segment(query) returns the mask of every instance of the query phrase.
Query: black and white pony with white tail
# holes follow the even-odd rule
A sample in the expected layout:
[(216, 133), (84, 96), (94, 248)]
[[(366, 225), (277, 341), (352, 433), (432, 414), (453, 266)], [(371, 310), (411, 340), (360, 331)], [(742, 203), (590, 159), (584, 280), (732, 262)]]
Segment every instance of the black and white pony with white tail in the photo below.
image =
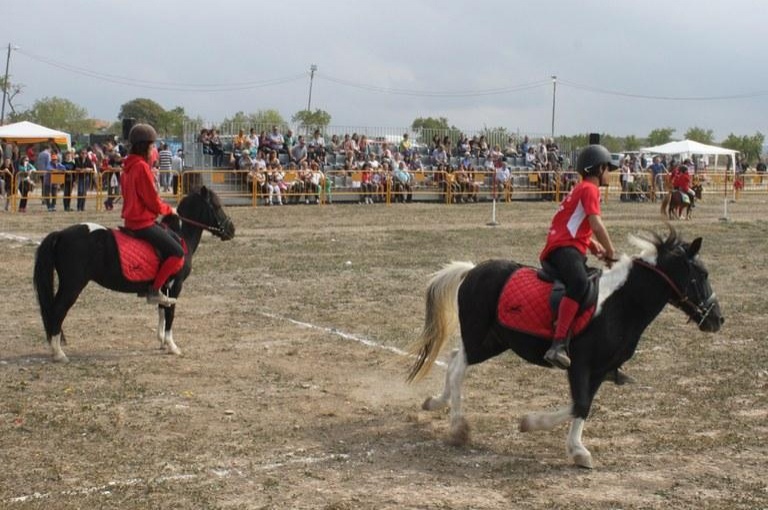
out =
[[(96, 224), (82, 223), (48, 234), (37, 249), (34, 271), (34, 281), (47, 340), (51, 348), (54, 361), (64, 362), (68, 360), (60, 345), (67, 342), (61, 326), (68, 312), (88, 283), (93, 281), (108, 289), (124, 293), (145, 294), (151, 281), (129, 281), (123, 274), (114, 231)], [(179, 217), (165, 217), (168, 223), (174, 223), (178, 231), (181, 218), (180, 236), (186, 245), (185, 266), (168, 282), (168, 295), (174, 299), (179, 296), (184, 282), (191, 272), (192, 256), (199, 246), (203, 230), (207, 230), (222, 240), (231, 240), (234, 236), (235, 228), (231, 220), (222, 208), (219, 198), (213, 191), (204, 186), (193, 190), (181, 200), (177, 208)], [(157, 335), (161, 348), (172, 354), (182, 353), (173, 340), (172, 329), (175, 309), (174, 305), (167, 307), (158, 306), (159, 317)], [(58, 280), (58, 288), (54, 290), (54, 270)]]
[[(681, 310), (704, 332), (717, 332), (724, 322), (718, 301), (710, 286), (707, 271), (698, 256), (703, 241), (699, 237), (689, 244), (682, 241), (672, 228), (666, 240), (654, 233), (647, 239), (631, 238), (642, 251), (633, 258), (625, 255), (601, 276), (595, 315), (585, 328), (570, 340), (571, 365), (567, 372), (572, 404), (557, 411), (533, 413), (524, 416), (520, 424), (520, 431), (549, 430), (571, 419), (566, 442), (567, 456), (578, 466), (592, 468), (592, 456), (582, 442), (582, 431), (595, 395), (603, 381), (631, 358), (644, 331), (668, 303)], [(543, 357), (550, 344), (548, 340), (510, 330), (500, 325), (497, 318), (497, 305), (502, 289), (510, 276), (523, 265), (507, 260), (488, 260), (476, 266), (466, 262), (452, 262), (433, 276), (427, 288), (425, 324), (416, 349), (417, 358), (408, 375), (409, 382), (426, 375), (446, 341), (459, 323), (462, 343), (451, 353), (442, 394), (428, 399), (423, 404), (424, 410), (439, 410), (450, 404), (450, 443), (463, 446), (469, 439), (469, 427), (461, 412), (461, 388), (467, 366), (480, 363), (510, 349), (529, 363), (549, 367)]]

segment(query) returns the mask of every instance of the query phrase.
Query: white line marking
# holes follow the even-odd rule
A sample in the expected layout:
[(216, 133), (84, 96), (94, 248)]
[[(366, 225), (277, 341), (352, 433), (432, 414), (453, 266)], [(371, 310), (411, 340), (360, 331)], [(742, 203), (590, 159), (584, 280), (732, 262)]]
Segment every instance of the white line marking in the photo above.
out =
[[(300, 327), (322, 331), (348, 340), (352, 340), (367, 346), (391, 352), (404, 357), (414, 357), (413, 355), (396, 347), (384, 345), (378, 342), (333, 328), (322, 326), (300, 321), (269, 312), (263, 311), (256, 312), (266, 317), (275, 319), (291, 323)], [(446, 369), (447, 363), (440, 361), (436, 361), (435, 364)]]

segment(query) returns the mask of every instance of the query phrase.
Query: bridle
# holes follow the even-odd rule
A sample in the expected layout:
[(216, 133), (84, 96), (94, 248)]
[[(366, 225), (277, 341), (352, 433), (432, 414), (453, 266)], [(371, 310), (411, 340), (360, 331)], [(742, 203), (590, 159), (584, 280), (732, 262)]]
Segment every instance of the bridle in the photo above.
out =
[[(689, 322), (698, 316), (697, 326), (701, 327), (704, 322), (713, 309), (717, 301), (714, 291), (707, 299), (702, 299), (699, 303), (695, 303), (689, 300), (688, 296), (680, 290), (679, 286), (665, 273), (655, 265), (649, 263), (642, 259), (634, 258), (633, 262), (654, 272), (664, 280), (673, 292), (673, 297), (669, 302), (674, 306), (685, 312), (689, 317)], [(689, 279), (687, 283), (686, 290), (692, 283), (694, 279)]]
[(215, 235), (221, 237), (225, 234), (225, 227), (231, 220), (227, 217), (224, 222), (220, 221), (213, 206), (208, 199), (204, 201), (208, 206), (213, 216), (216, 220), (216, 226), (210, 225), (193, 220), (184, 216), (179, 215), (179, 217), (183, 222), (210, 232)]

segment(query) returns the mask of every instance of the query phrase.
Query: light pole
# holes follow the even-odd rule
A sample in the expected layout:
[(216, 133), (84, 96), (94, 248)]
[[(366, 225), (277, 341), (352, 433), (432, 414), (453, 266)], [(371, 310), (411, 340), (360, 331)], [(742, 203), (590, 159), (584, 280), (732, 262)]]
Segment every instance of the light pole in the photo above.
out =
[(552, 75), (553, 88), (552, 107), (551, 133), (551, 137), (554, 138), (555, 130), (555, 121), (556, 95), (556, 91), (557, 77), (554, 75)]
[(11, 52), (12, 49), (18, 49), (18, 46), (13, 46), (9, 42), (7, 49), (7, 54), (5, 70), (3, 86), (3, 93), (2, 106), (0, 110), (0, 125), (4, 125), (4, 119), (6, 100), (8, 88), (9, 65)]
[(317, 70), (317, 65), (313, 64), (312, 64), (310, 68), (311, 73), (310, 78), (309, 95), (308, 99), (307, 112), (311, 112), (312, 87), (314, 74)]

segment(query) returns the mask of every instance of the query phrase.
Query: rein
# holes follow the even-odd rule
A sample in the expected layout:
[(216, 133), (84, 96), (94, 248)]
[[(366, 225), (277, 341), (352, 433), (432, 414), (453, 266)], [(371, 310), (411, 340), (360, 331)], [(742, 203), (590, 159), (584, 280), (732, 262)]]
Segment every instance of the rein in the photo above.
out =
[(694, 320), (692, 315), (697, 314), (701, 317), (697, 322), (700, 327), (704, 322), (713, 308), (716, 302), (716, 298), (714, 292), (710, 297), (698, 304), (691, 302), (670, 277), (656, 266), (641, 259), (633, 259), (633, 263), (651, 270), (662, 278), (676, 295), (676, 300), (671, 303), (683, 310), (692, 312), (689, 316), (689, 321)]
[(223, 234), (224, 230), (219, 226), (211, 226), (179, 215), (179, 218), (185, 223), (201, 228), (210, 232), (214, 234)]

